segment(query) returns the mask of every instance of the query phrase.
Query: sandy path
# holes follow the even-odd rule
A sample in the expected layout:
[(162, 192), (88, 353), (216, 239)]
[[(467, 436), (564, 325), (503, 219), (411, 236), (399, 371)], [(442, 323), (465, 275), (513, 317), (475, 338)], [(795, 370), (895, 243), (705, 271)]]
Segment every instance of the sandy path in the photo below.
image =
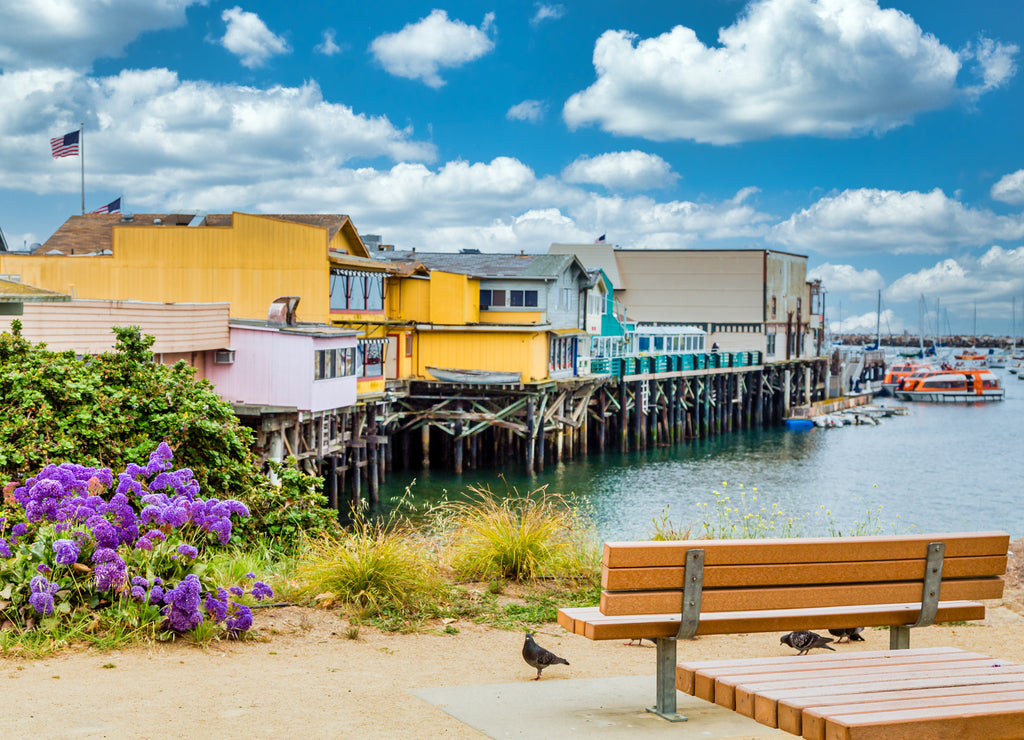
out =
[[(529, 680), (534, 674), (519, 655), (523, 635), (457, 622), (458, 634), (385, 635), (363, 627), (357, 640), (347, 639), (344, 622), (331, 612), (287, 607), (258, 611), (256, 625), (264, 640), (217, 644), (204, 648), (172, 643), (115, 652), (69, 651), (44, 659), (0, 658), (0, 686), (3, 704), (0, 736), (71, 738), (326, 738), (349, 737), (398, 738), (479, 738), (483, 736), (414, 696), (412, 692), (429, 687), (492, 684)], [(552, 623), (538, 633), (538, 642), (569, 659), (572, 665), (547, 670), (543, 681), (654, 674), (654, 647), (627, 647), (616, 641), (596, 643), (570, 635)], [(1020, 605), (991, 604), (986, 622), (948, 627), (934, 626), (914, 632), (913, 647), (952, 645), (1024, 664), (1023, 618)], [(789, 654), (774, 633), (700, 638), (679, 646), (680, 658), (713, 658)], [(887, 631), (868, 630), (867, 641), (844, 649), (885, 649), (888, 645)]]

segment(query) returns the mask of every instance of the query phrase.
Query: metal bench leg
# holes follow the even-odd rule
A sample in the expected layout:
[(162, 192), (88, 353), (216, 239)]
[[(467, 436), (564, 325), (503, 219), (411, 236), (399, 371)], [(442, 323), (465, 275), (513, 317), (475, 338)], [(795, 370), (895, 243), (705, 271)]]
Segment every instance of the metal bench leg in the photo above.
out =
[(646, 710), (672, 722), (688, 721), (686, 717), (677, 713), (677, 702), (675, 681), (676, 665), (676, 640), (672, 638), (659, 638), (655, 640), (657, 651), (656, 705)]
[(890, 627), (890, 650), (909, 649), (910, 645), (910, 635), (911, 627), (902, 625), (894, 625)]

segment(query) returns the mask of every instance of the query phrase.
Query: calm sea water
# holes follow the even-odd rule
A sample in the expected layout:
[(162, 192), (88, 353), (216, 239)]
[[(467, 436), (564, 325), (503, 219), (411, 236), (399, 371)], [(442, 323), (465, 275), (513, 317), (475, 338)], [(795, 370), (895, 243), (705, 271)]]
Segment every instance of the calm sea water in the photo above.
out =
[(983, 404), (922, 404), (876, 398), (876, 405), (905, 406), (909, 414), (887, 418), (877, 426), (859, 425), (797, 432), (780, 429), (733, 434), (659, 450), (624, 455), (608, 454), (548, 467), (544, 473), (530, 478), (516, 471), (473, 470), (459, 477), (443, 471), (394, 471), (382, 493), (382, 502), (401, 494), (411, 482), (414, 501), (427, 503), (464, 492), (468, 486), (486, 486), (496, 493), (513, 487), (524, 493), (544, 484), (552, 491), (575, 495), (589, 504), (602, 540), (649, 538), (666, 508), (673, 524), (694, 523), (696, 533), (705, 515), (701, 503), (714, 510), (716, 490), (736, 501), (741, 489), (749, 498), (757, 487), (758, 507), (778, 504), (779, 509), (799, 519), (800, 535), (828, 534), (830, 528), (846, 533), (881, 525), (886, 533), (933, 532), (977, 530), (1005, 530), (1014, 538), (1024, 536), (1024, 382), (1005, 370), (996, 369), (1006, 390), (1006, 401)]

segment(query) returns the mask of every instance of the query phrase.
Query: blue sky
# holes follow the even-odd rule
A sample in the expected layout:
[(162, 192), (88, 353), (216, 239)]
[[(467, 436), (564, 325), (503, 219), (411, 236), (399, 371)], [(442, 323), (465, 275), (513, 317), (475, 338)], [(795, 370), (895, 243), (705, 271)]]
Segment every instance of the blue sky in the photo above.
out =
[(346, 212), (362, 234), (377, 234), (400, 249), (544, 252), (551, 242), (593, 242), (597, 236), (627, 248), (769, 248), (808, 255), (811, 274), (826, 284), (829, 319), (850, 329), (875, 327), (878, 290), (882, 290), (882, 332), (917, 331), (922, 295), (933, 313), (940, 302), (942, 331), (981, 332), (1009, 334), (1015, 297), (1018, 333), (1024, 331), (1024, 90), (1020, 68), (1024, 18), (1017, 0), (758, 0), (531, 2), (216, 2), (212, 0), (12, 0), (0, 5), (0, 223), (12, 249), (44, 241), (69, 217), (81, 211), (80, 159), (50, 157), (49, 139), (85, 125), (86, 211), (123, 196), (125, 210), (139, 212)]

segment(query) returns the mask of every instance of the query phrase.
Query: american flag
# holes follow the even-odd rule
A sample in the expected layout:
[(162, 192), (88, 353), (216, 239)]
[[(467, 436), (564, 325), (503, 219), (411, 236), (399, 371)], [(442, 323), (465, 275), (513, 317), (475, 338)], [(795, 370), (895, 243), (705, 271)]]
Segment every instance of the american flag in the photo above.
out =
[(601, 236), (596, 239), (595, 238), (595, 243), (605, 243), (606, 237), (605, 233), (601, 235)]
[(52, 156), (55, 158), (71, 156), (77, 156), (79, 153), (79, 143), (80, 131), (73, 131), (61, 137), (51, 138), (51, 142)]
[(119, 213), (121, 210), (121, 197), (119, 197), (111, 202), (92, 211), (93, 214), (114, 213)]

